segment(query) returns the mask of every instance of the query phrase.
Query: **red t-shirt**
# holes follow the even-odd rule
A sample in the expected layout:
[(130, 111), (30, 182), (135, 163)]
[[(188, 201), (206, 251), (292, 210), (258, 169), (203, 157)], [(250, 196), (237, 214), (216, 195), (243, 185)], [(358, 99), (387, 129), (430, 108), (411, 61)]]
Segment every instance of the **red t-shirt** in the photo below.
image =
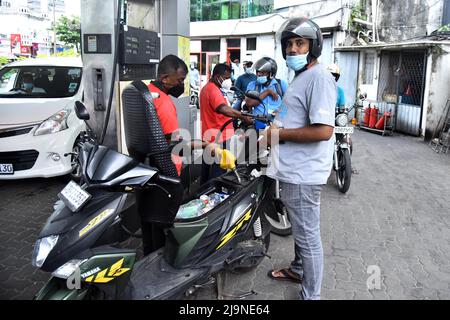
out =
[[(162, 130), (164, 135), (171, 135), (175, 131), (179, 129), (179, 127), (176, 108), (171, 98), (157, 87), (153, 84), (149, 84), (148, 87), (150, 92), (159, 93), (159, 98), (154, 98), (154, 104), (160, 123)], [(182, 161), (180, 157), (172, 154), (172, 160), (174, 163), (178, 172), (178, 176), (181, 173)]]
[[(216, 112), (215, 111), (221, 104), (228, 105), (227, 101), (222, 92), (217, 86), (217, 85), (210, 81), (203, 88), (200, 93), (200, 109), (202, 128), (202, 139), (209, 142), (213, 142), (223, 124), (232, 118)], [(222, 142), (228, 140), (234, 133), (233, 123), (229, 123), (223, 132), (218, 142)]]

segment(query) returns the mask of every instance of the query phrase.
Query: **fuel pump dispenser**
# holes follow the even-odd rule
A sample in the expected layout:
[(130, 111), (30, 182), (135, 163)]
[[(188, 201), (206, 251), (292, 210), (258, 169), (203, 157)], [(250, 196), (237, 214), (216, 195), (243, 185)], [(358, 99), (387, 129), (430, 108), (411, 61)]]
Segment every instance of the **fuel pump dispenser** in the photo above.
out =
[[(189, 9), (184, 0), (81, 0), (81, 22), (84, 98), (84, 102), (91, 115), (91, 125), (97, 136), (104, 145), (127, 154), (123, 125), (121, 97), (122, 90), (132, 81), (141, 80), (147, 83), (156, 78), (157, 67), (161, 58), (169, 53), (177, 55), (189, 65)], [(197, 114), (189, 104), (189, 83), (186, 84), (187, 91), (179, 99), (173, 98), (177, 109), (180, 127), (189, 130), (193, 137), (194, 125)]]

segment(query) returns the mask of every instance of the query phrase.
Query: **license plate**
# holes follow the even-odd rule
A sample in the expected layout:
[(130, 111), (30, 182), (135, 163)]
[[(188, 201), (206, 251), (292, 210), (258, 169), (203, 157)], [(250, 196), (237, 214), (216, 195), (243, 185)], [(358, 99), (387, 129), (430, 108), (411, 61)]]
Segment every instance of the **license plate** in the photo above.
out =
[(80, 210), (83, 206), (91, 197), (91, 195), (80, 187), (78, 184), (71, 180), (67, 186), (57, 195), (63, 201), (65, 205), (67, 205), (72, 212), (76, 212)]
[(337, 127), (333, 128), (335, 129), (334, 131), (335, 133), (344, 134), (352, 134), (354, 131), (354, 127)]
[(0, 164), (0, 174), (13, 174), (14, 172), (13, 165), (11, 164)]

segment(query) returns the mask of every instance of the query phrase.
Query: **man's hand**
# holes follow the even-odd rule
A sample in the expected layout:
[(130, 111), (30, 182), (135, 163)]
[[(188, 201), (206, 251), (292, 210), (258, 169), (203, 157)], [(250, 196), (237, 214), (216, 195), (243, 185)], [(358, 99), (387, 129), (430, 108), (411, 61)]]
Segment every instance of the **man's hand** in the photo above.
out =
[(267, 89), (269, 90), (265, 90), (263, 93), (262, 92), (260, 96), (261, 100), (264, 100), (267, 96), (271, 96), (274, 101), (277, 100), (278, 100), (278, 94), (272, 90), (271, 89)]
[(279, 129), (276, 125), (272, 124), (271, 126), (266, 128), (262, 133), (262, 137), (259, 141), (260, 143), (264, 143), (269, 146), (270, 145), (277, 144), (279, 141), (279, 135), (280, 127)]
[(212, 157), (216, 157), (214, 156), (216, 155), (218, 150), (221, 150), (220, 146), (218, 144), (214, 143), (207, 143), (204, 149), (204, 152)]
[(248, 124), (252, 124), (253, 122), (253, 118), (246, 116), (241, 116), (241, 118), (240, 116), (241, 120)]

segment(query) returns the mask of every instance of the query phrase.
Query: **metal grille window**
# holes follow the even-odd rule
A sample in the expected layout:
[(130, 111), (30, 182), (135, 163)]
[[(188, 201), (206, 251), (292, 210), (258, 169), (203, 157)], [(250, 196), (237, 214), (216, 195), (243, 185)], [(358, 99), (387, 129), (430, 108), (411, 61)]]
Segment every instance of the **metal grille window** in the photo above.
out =
[(397, 101), (397, 81), (395, 75), (398, 71), (397, 70), (399, 65), (400, 57), (400, 52), (382, 52), (380, 64), (380, 70), (378, 92), (378, 101), (383, 101), (387, 102), (396, 103)]
[(380, 69), (380, 74), (378, 88), (378, 101), (382, 101), (396, 104), (395, 129), (408, 134), (416, 135), (420, 135), (421, 115), (422, 112), (425, 70), (425, 62), (426, 56), (424, 51), (408, 51), (383, 51), (381, 56)]
[(374, 72), (375, 60), (375, 53), (371, 52), (365, 52), (364, 55), (364, 59), (363, 80), (363, 84), (370, 85), (374, 84), (373, 83)]

